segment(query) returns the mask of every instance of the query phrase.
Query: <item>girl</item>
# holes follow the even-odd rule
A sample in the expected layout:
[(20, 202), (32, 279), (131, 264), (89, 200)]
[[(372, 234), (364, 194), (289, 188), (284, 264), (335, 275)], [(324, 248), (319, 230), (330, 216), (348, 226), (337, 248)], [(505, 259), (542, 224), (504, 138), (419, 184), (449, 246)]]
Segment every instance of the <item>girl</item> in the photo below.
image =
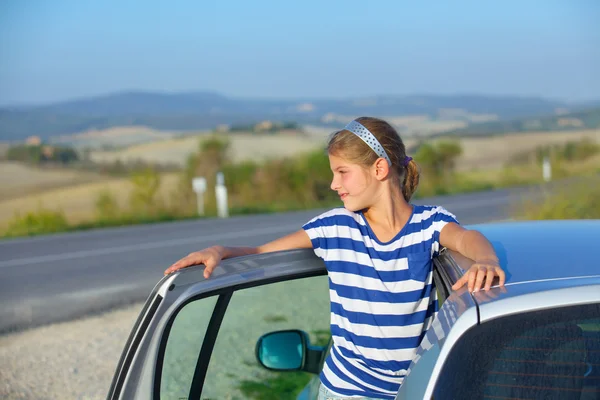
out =
[(215, 246), (191, 254), (166, 269), (165, 274), (196, 264), (204, 264), (206, 279), (222, 259), (243, 255), (299, 248), (313, 248), (316, 254), (324, 260), (328, 272), (330, 289), (332, 349), (320, 375), (321, 383), (320, 398), (378, 398), (393, 399), (398, 391), (417, 348), (437, 311), (436, 293), (432, 280), (432, 260), (443, 246), (459, 252), (476, 262), (454, 286), (454, 291), (467, 283), (469, 291), (478, 291), (485, 284), (485, 290), (489, 290), (495, 276), (503, 286), (505, 277), (492, 246), (479, 232), (463, 229), (452, 214), (438, 206), (417, 206), (409, 203), (419, 181), (418, 165), (405, 152), (405, 146), (394, 128), (384, 120), (362, 116), (331, 136), (327, 148), (333, 177), (330, 189), (337, 192), (344, 206), (324, 213), (307, 222), (299, 231), (256, 248)]

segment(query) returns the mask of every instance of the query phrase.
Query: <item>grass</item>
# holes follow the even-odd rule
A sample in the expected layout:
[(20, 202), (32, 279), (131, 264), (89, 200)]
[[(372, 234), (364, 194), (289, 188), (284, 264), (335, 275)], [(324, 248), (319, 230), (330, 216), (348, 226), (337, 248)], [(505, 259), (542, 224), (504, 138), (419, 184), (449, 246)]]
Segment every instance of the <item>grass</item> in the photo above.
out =
[(528, 201), (515, 205), (515, 216), (517, 219), (534, 220), (555, 220), (578, 219), (600, 219), (600, 176), (595, 176), (567, 186), (563, 186), (558, 192), (550, 193), (546, 193), (542, 201)]
[(244, 394), (245, 398), (249, 399), (274, 400), (295, 399), (314, 375), (304, 372), (273, 372), (270, 377), (262, 381), (242, 381), (239, 386), (239, 390)]
[[(258, 400), (259, 399), (271, 400), (295, 399), (298, 395), (315, 375), (310, 373), (298, 371), (292, 372), (270, 372), (268, 378), (261, 381), (244, 380), (239, 385), (239, 390), (244, 394), (245, 398)], [(317, 330), (311, 332), (316, 341), (310, 345), (324, 347), (328, 344), (331, 335), (329, 330)]]
[(287, 321), (287, 317), (284, 315), (268, 315), (262, 318), (267, 322), (270, 323), (285, 322)]

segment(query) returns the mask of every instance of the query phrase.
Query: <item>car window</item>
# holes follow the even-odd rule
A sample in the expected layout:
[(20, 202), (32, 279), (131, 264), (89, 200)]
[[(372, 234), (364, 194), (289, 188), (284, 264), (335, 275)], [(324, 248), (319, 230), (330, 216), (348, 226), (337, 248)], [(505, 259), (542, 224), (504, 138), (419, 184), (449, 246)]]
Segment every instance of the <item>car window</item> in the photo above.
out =
[(439, 400), (461, 398), (484, 399), (524, 399), (535, 398), (573, 400), (600, 399), (600, 304), (592, 304), (526, 313), (505, 317), (484, 323), (468, 331), (453, 347), (443, 367), (434, 391), (434, 399)]
[(304, 372), (274, 372), (267, 370), (258, 364), (255, 354), (255, 346), (260, 336), (271, 331), (290, 329), (300, 329), (309, 334), (311, 345), (327, 346), (330, 336), (329, 330), (330, 314), (328, 276), (319, 276), (269, 284), (236, 291), (232, 296), (224, 316), (209, 364), (201, 397), (203, 399), (231, 399), (294, 398), (315, 375)]
[(176, 316), (170, 330), (165, 349), (161, 375), (160, 396), (161, 400), (172, 400), (187, 399), (189, 394), (198, 358), (205, 336), (218, 296), (212, 296), (207, 298), (190, 302), (183, 307)]

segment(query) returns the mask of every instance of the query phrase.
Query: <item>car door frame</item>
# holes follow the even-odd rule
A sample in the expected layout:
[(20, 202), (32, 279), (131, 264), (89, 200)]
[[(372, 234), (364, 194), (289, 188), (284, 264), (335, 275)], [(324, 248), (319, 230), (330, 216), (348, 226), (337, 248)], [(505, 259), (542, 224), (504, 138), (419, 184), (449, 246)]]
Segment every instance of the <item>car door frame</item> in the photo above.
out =
[(155, 286), (143, 307), (134, 325), (120, 358), (107, 396), (107, 400), (128, 399), (159, 399), (161, 378), (165, 350), (171, 327), (180, 310), (188, 303), (214, 296), (218, 297), (209, 322), (206, 331), (198, 357), (189, 398), (200, 398), (211, 354), (214, 347), (220, 326), (233, 293), (238, 290), (279, 282), (325, 275), (327, 274), (323, 261), (315, 255), (313, 249), (301, 249), (232, 258), (222, 262), (209, 279), (203, 278), (203, 266), (190, 267), (162, 278)]

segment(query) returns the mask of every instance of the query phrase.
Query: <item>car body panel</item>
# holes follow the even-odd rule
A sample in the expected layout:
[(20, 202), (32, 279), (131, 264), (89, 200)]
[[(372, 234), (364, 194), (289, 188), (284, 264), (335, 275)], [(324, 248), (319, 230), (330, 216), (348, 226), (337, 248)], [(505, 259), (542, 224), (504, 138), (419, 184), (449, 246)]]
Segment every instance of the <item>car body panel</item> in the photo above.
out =
[(502, 317), (524, 312), (600, 302), (600, 276), (591, 277), (542, 281), (519, 285), (510, 285), (505, 287), (506, 292), (496, 289), (494, 294), (495, 298), (489, 296), (484, 293), (475, 293), (474, 297), (477, 302), (480, 313), (480, 323)]
[(431, 392), (433, 388), (430, 384), (432, 380), (431, 377), (439, 373), (445, 359), (453, 345), (466, 331), (478, 323), (478, 318), (476, 305), (470, 293), (464, 288), (451, 294), (440, 309), (437, 317), (426, 334), (417, 351), (415, 358), (409, 367), (409, 371), (395, 399), (402, 400), (428, 398), (426, 394)]

